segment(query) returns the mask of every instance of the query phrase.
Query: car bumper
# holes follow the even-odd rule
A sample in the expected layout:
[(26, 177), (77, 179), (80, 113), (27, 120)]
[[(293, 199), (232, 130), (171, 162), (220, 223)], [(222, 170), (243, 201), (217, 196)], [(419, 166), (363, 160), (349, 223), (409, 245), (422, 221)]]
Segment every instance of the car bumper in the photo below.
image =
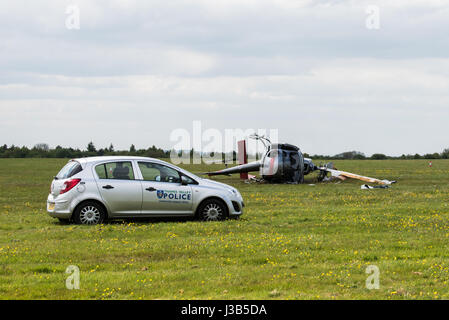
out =
[(229, 211), (229, 216), (239, 216), (243, 214), (244, 202), (241, 200), (231, 200), (232, 206)]
[(55, 200), (53, 196), (50, 194), (47, 200), (47, 213), (52, 217), (56, 218), (67, 219), (71, 217), (72, 213), (70, 209), (70, 202), (66, 199)]

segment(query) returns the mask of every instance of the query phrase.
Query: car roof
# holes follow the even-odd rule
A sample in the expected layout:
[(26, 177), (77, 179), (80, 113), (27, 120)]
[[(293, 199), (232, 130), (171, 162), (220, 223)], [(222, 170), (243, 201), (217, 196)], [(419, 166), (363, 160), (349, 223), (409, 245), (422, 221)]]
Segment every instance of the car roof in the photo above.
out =
[(72, 161), (76, 161), (82, 164), (105, 161), (124, 160), (144, 160), (159, 161), (163, 162), (164, 161), (154, 158), (147, 157), (131, 156), (96, 156), (94, 157), (88, 157), (72, 159)]
[(79, 162), (84, 169), (86, 164), (91, 163), (103, 162), (112, 161), (117, 160), (115, 161), (137, 160), (148, 161), (152, 161), (167, 165), (188, 175), (197, 179), (202, 179), (194, 174), (186, 170), (166, 161), (155, 158), (135, 156), (96, 156), (94, 157), (88, 157), (71, 159), (70, 161), (75, 161)]

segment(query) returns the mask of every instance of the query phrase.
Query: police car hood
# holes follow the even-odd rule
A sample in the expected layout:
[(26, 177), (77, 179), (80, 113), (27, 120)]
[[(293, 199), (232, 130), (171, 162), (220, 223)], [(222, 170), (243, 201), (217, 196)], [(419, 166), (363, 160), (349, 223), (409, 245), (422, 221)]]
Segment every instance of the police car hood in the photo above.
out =
[(207, 186), (210, 187), (214, 187), (222, 189), (235, 190), (235, 188), (226, 184), (215, 181), (208, 179), (201, 179), (201, 185)]

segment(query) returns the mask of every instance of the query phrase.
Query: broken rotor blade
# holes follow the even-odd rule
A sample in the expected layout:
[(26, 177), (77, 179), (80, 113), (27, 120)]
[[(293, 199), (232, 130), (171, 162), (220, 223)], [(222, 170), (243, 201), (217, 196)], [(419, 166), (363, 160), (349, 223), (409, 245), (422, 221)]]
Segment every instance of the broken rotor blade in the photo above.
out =
[(330, 169), (326, 167), (322, 167), (318, 169), (325, 171), (330, 172), (333, 177), (343, 177), (355, 179), (371, 183), (376, 183), (384, 185), (390, 185), (396, 182), (397, 181), (382, 180), (374, 178), (359, 175), (352, 173), (347, 172), (338, 170)]

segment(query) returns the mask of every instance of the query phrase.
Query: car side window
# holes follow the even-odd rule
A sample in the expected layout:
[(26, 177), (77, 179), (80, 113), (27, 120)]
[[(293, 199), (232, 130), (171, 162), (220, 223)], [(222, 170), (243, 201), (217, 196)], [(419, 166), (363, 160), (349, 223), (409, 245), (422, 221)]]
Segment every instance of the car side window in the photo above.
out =
[(107, 179), (107, 175), (105, 167), (105, 165), (103, 164), (99, 165), (98, 164), (95, 168), (95, 170), (97, 174), (100, 179)]
[(144, 181), (155, 181), (160, 182), (177, 183), (181, 182), (180, 176), (178, 171), (167, 166), (155, 163), (145, 162), (139, 162), (139, 168), (142, 174)]
[(96, 166), (95, 169), (97, 174), (100, 179), (112, 179), (129, 180), (133, 180), (135, 179), (133, 171), (132, 163), (128, 161), (124, 161), (120, 162), (113, 162), (101, 164)]

